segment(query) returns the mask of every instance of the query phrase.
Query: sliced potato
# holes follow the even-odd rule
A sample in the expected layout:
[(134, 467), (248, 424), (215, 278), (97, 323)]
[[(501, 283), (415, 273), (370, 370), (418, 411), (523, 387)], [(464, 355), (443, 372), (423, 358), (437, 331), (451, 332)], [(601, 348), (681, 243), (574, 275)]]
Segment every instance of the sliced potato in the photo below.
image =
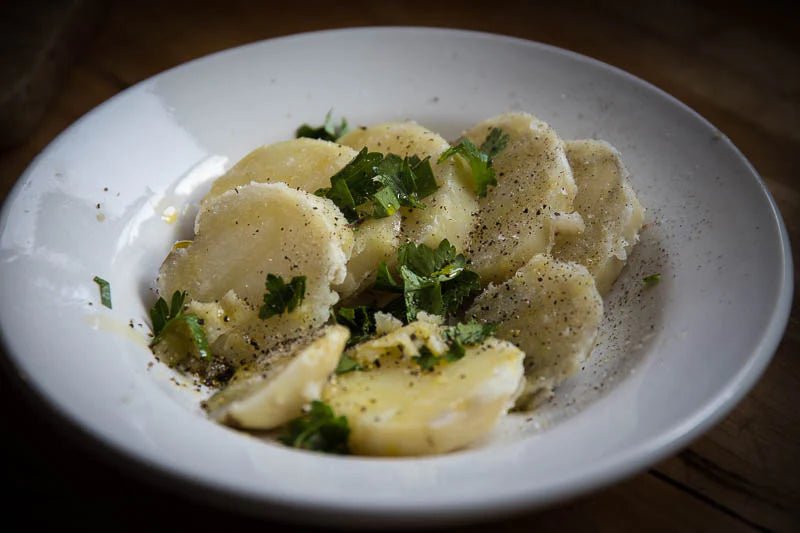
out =
[(622, 269), (632, 248), (638, 240), (638, 234), (644, 222), (644, 211), (629, 183), (629, 175), (617, 150), (607, 142), (592, 140), (567, 141), (567, 155), (578, 189), (574, 205), (586, 225), (582, 233), (572, 234), (561, 232), (556, 236), (553, 255), (560, 260), (577, 262), (585, 266), (594, 277), (600, 294), (607, 293)]
[[(510, 137), (507, 146), (492, 159), (498, 185), (489, 189), (487, 196), (479, 199), (479, 222), (472, 234), (471, 253), (473, 267), (485, 282), (501, 282), (509, 278), (535, 254), (549, 251), (552, 245), (559, 218), (573, 211), (572, 206), (576, 188), (561, 139), (547, 124), (526, 113), (511, 113), (492, 118), (480, 123), (465, 133), (465, 137), (480, 147), (492, 128), (499, 128)], [(571, 219), (567, 227), (574, 226), (575, 221)]]
[[(224, 175), (216, 180), (210, 192), (204, 199), (204, 203), (230, 189), (253, 182), (283, 182), (290, 186), (313, 194), (320, 188), (330, 187), (330, 178), (350, 162), (358, 154), (352, 148), (332, 142), (315, 139), (300, 138), (260, 147), (247, 155)], [(400, 215), (383, 219), (369, 220), (359, 226), (354, 234), (354, 243), (346, 278), (335, 287), (343, 298), (353, 295), (364, 285), (368, 284), (371, 275), (382, 261), (391, 261), (399, 244)]]
[(312, 401), (320, 398), (323, 387), (337, 365), (350, 334), (347, 328), (338, 325), (326, 327), (313, 341), (289, 349), (281, 353), (273, 354), (252, 368), (244, 367), (236, 374), (228, 386), (211, 397), (205, 404), (211, 417), (225, 424), (248, 429), (273, 429), (302, 414), (303, 407)]
[(551, 395), (554, 388), (579, 369), (592, 350), (603, 313), (603, 302), (590, 273), (582, 265), (558, 261), (547, 255), (540, 254), (535, 256), (509, 280), (499, 285), (490, 285), (475, 301), (467, 312), (467, 316), (478, 320), (497, 324), (496, 336), (514, 343), (525, 352), (525, 372), (527, 384), (517, 406), (529, 409)]
[(441, 363), (431, 372), (423, 372), (411, 358), (397, 352), (387, 351), (380, 358), (380, 367), (335, 376), (323, 392), (323, 398), (337, 414), (346, 416), (351, 429), (349, 444), (354, 453), (368, 455), (406, 456), (442, 453), (468, 446), (490, 431), (511, 405), (522, 381), (524, 354), (510, 343), (491, 338), (480, 345), (468, 347), (464, 358), (451, 363)]
[(329, 201), (279, 183), (251, 183), (226, 192), (208, 202), (198, 216), (196, 239), (188, 246), (173, 250), (162, 265), (158, 282), (160, 293), (168, 298), (175, 290), (186, 290), (190, 300), (207, 303), (219, 302), (231, 290), (252, 312), (262, 305), (267, 273), (282, 276), (287, 283), (294, 276), (306, 276), (305, 298), (294, 311), (271, 317), (263, 321), (264, 327), (256, 329), (268, 331), (260, 340), (266, 344), (257, 348), (263, 349), (289, 338), (293, 338), (325, 323), (329, 316), (329, 309), (339, 298), (330, 285), (341, 283), (345, 278), (347, 261), (351, 251), (353, 236), (339, 210)]
[(365, 148), (386, 154), (393, 153), (401, 157), (416, 155), (421, 158), (430, 157), (433, 171), (440, 188), (433, 194), (423, 200), (426, 208), (402, 208), (402, 240), (425, 244), (435, 248), (443, 239), (447, 239), (459, 250), (465, 249), (468, 243), (468, 235), (474, 225), (477, 201), (467, 179), (457, 168), (452, 160), (437, 164), (438, 156), (449, 147), (447, 140), (414, 122), (394, 122), (354, 130), (341, 138), (339, 142), (357, 149)]
[(379, 219), (367, 219), (354, 229), (354, 244), (352, 254), (347, 266), (347, 274), (345, 280), (335, 287), (343, 299), (356, 294), (362, 289), (368, 286), (374, 281), (378, 267), (383, 261), (392, 266), (396, 261), (396, 252), (400, 242), (400, 221), (399, 214)]
[(248, 154), (222, 176), (214, 182), (210, 191), (204, 199), (204, 203), (235, 187), (246, 185), (252, 182), (284, 182), (290, 187), (313, 193), (318, 189), (330, 186), (330, 178), (356, 156), (356, 152), (348, 147), (331, 142), (317, 139), (299, 138), (259, 147)]

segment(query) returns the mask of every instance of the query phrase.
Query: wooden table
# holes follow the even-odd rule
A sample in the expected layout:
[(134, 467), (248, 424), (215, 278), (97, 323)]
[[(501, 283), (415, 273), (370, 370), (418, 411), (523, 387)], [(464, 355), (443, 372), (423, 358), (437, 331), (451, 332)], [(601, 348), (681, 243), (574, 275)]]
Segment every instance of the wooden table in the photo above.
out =
[[(762, 175), (776, 199), (795, 243), (800, 237), (800, 47), (798, 22), (789, 5), (724, 3), (717, 7), (680, 2), (642, 8), (635, 2), (546, 4), (407, 1), (334, 3), (312, 0), (272, 9), (266, 3), (227, 0), (223, 2), (121, 2), (110, 6), (97, 33), (80, 53), (40, 125), (23, 144), (0, 153), (0, 193), (3, 197), (28, 163), (53, 137), (90, 109), (134, 83), (187, 60), (252, 41), (309, 30), (362, 25), (423, 25), (465, 28), (518, 36), (567, 48), (616, 65), (659, 86), (700, 112), (733, 140)], [(514, 517), (491, 524), (493, 530), (708, 530), (712, 531), (767, 530), (800, 530), (800, 312), (795, 304), (785, 337), (771, 365), (751, 393), (727, 418), (685, 450), (629, 480), (546, 511)], [(44, 526), (80, 525), (137, 529), (159, 525), (169, 529), (270, 528), (278, 527), (201, 505), (133, 479), (53, 431), (51, 424), (19, 397), (8, 375), (2, 379), (4, 478), (14, 493), (4, 504), (6, 515), (25, 512), (25, 519)], [(480, 532), (487, 525), (464, 528)]]

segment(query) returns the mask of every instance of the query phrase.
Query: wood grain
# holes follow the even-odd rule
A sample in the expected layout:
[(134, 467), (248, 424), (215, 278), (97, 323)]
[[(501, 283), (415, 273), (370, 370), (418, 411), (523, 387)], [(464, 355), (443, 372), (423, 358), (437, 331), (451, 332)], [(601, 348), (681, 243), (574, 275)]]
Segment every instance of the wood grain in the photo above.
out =
[[(223, 2), (120, 2), (112, 5), (102, 29), (73, 68), (41, 124), (25, 143), (0, 155), (0, 195), (4, 195), (37, 152), (79, 116), (121, 90), (157, 72), (208, 53), (265, 38), (311, 30), (360, 25), (427, 25), (491, 31), (546, 42), (598, 58), (646, 79), (687, 103), (728, 135), (761, 173), (780, 206), (793, 242), (800, 242), (800, 53), (797, 22), (790, 3), (724, 3), (660, 2), (644, 6), (635, 1), (547, 3), (507, 2), (500, 5), (482, 2), (360, 1), (337, 4), (315, 0), (273, 8), (270, 4), (230, 0)], [(800, 310), (795, 302), (787, 332), (775, 358), (755, 388), (727, 418), (682, 452), (632, 479), (553, 509), (492, 522), (491, 530), (705, 531), (800, 530)], [(49, 431), (35, 412), (13, 409), (2, 407), (5, 426), (22, 428), (12, 440), (12, 452), (23, 458), (13, 472), (31, 471), (30, 477), (10, 476), (26, 497), (60, 509), (60, 523), (46, 513), (35, 516), (42, 524), (84, 523), (103, 526), (125, 517), (123, 529), (135, 530), (153, 523), (138, 510), (146, 507), (165, 528), (265, 527), (255, 520), (208, 508), (123, 476), (76, 445), (48, 446)], [(90, 517), (75, 510), (87, 499), (94, 503)], [(473, 532), (488, 528), (482, 525), (456, 529)], [(14, 398), (4, 378), (2, 391)], [(795, 247), (795, 266), (800, 261)]]

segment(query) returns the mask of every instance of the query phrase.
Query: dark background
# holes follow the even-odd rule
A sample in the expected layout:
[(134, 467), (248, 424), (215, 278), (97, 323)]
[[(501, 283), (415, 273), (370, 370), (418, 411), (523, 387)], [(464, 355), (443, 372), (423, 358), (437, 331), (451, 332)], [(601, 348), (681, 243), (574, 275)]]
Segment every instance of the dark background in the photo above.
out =
[[(800, 237), (800, 45), (797, 37), (800, 21), (791, 2), (554, 2), (484, 2), (378, 1), (269, 3), (228, 0), (224, 2), (113, 2), (56, 0), (0, 3), (0, 198), (4, 196), (30, 161), (53, 137), (90, 109), (129, 86), (163, 70), (208, 53), (262, 39), (311, 30), (364, 25), (417, 25), (464, 28), (505, 34), (549, 43), (585, 54), (625, 69), (668, 91), (701, 113), (732, 139), (760, 172), (779, 204), (792, 238)], [(800, 330), (800, 314), (795, 306), (784, 341), (763, 378), (743, 402), (720, 424), (679, 454), (626, 481), (551, 509), (492, 522), (492, 530), (707, 531), (800, 530)], [(76, 428), (64, 427), (37, 403), (9, 368), (0, 373), (0, 411), (4, 518), (20, 518), (22, 527), (200, 530), (244, 528), (284, 529), (279, 524), (236, 515), (201, 503), (137, 478), (112, 456), (83, 440)], [(480, 532), (489, 525), (463, 528)]]

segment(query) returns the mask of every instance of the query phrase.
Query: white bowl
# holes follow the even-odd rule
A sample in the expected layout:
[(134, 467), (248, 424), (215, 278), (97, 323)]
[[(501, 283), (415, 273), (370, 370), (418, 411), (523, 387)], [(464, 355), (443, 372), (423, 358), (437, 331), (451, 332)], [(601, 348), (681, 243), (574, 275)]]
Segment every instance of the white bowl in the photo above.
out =
[[(148, 475), (171, 480), (191, 493), (259, 513), (278, 513), (295, 520), (377, 525), (461, 521), (549, 503), (620, 479), (679, 449), (726, 414), (758, 378), (779, 342), (788, 317), (792, 290), (789, 244), (779, 212), (759, 176), (727, 138), (689, 108), (654, 87), (615, 68), (563, 50), (513, 38), (469, 32), (418, 28), (369, 28), (305, 34), (261, 42), (202, 58), (144, 81), (93, 110), (57, 138), (29, 167), (2, 208), (0, 318), (6, 352), (23, 379), (60, 415)], [(555, 401), (530, 417), (510, 417), (487, 441), (470, 450), (423, 459), (382, 459), (332, 456), (302, 452), (219, 426), (206, 419), (198, 405), (202, 393), (153, 359), (146, 346), (147, 310), (154, 300), (149, 288), (173, 240), (190, 232), (194, 205), (212, 179), (255, 146), (291, 137), (300, 122), (319, 122), (329, 109), (357, 124), (411, 118), (451, 138), (476, 121), (508, 110), (526, 110), (549, 122), (565, 138), (602, 137), (621, 150), (650, 223), (609, 300), (603, 336), (589, 365), (559, 390)], [(100, 307), (95, 274), (112, 282), (113, 311)], [(642, 277), (659, 271), (663, 278), (657, 287), (643, 290)], [(178, 209), (180, 223), (169, 225), (160, 217), (169, 205)]]

